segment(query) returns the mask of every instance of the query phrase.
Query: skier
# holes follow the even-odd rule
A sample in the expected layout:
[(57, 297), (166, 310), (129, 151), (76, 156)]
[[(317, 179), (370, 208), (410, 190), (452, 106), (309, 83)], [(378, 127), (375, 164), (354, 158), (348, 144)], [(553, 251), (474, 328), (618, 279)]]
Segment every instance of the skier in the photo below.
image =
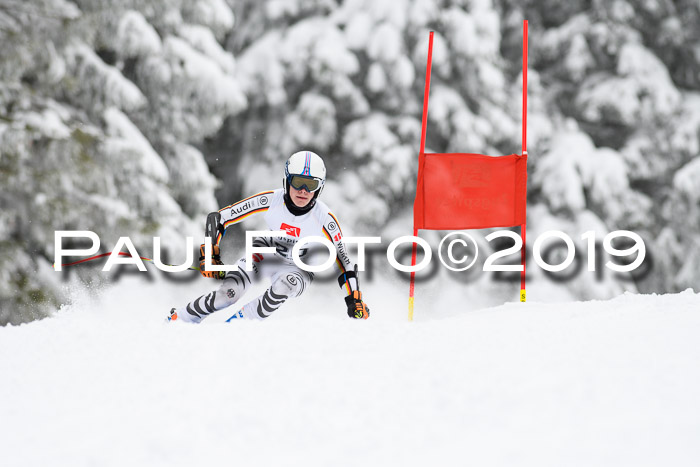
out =
[[(286, 162), (283, 189), (262, 192), (209, 214), (207, 218), (206, 234), (212, 238), (212, 264), (222, 265), (219, 244), (227, 228), (253, 215), (263, 215), (269, 230), (282, 230), (288, 234), (284, 237), (257, 237), (252, 246), (277, 248), (275, 253), (253, 254), (252, 271), (247, 271), (245, 256), (237, 262), (238, 271), (221, 272), (217, 271), (205, 271), (204, 244), (200, 248), (200, 271), (204, 277), (223, 278), (223, 283), (217, 290), (202, 296), (180, 308), (171, 310), (168, 319), (196, 323), (215, 312), (234, 305), (245, 293), (250, 286), (263, 278), (271, 278), (271, 285), (263, 294), (243, 306), (232, 318), (265, 319), (274, 313), (287, 299), (300, 296), (308, 287), (313, 279), (313, 273), (305, 271), (295, 265), (292, 259), (292, 249), (297, 241), (306, 236), (324, 236), (332, 242), (336, 250), (336, 263), (341, 272), (337, 283), (348, 292), (345, 301), (350, 318), (365, 319), (369, 318), (369, 309), (363, 301), (353, 263), (348, 256), (339, 223), (326, 204), (318, 199), (325, 183), (326, 169), (321, 157), (311, 151), (300, 151), (292, 155)], [(301, 248), (300, 259), (309, 252)]]

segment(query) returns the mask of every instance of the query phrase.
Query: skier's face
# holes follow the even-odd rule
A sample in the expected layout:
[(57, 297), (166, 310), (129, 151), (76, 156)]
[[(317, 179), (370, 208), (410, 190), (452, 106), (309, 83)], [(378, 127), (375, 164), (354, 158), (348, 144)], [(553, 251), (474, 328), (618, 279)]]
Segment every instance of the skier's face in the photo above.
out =
[(302, 208), (306, 207), (309, 203), (313, 197), (312, 193), (308, 192), (305, 188), (298, 190), (290, 186), (290, 196), (293, 202), (297, 207)]

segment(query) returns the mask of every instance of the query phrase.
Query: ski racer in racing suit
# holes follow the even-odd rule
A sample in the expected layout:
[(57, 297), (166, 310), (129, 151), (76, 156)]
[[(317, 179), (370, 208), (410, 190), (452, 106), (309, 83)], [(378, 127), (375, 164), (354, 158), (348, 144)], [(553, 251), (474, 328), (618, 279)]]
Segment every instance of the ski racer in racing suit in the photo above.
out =
[[(183, 307), (172, 309), (168, 319), (196, 323), (215, 312), (234, 305), (245, 293), (249, 287), (264, 278), (271, 279), (271, 285), (264, 293), (246, 304), (230, 318), (264, 319), (270, 316), (290, 298), (300, 296), (309, 286), (313, 279), (313, 274), (298, 267), (292, 260), (292, 249), (297, 241), (308, 236), (323, 236), (332, 242), (336, 250), (336, 263), (341, 272), (337, 283), (348, 292), (345, 301), (350, 318), (365, 319), (369, 318), (369, 309), (363, 301), (359, 288), (353, 261), (349, 258), (339, 223), (326, 204), (318, 199), (326, 179), (326, 170), (322, 158), (311, 151), (300, 151), (290, 157), (285, 166), (284, 188), (259, 193), (210, 214), (207, 219), (207, 234), (215, 240), (212, 245), (212, 264), (221, 264), (219, 243), (227, 228), (251, 216), (262, 215), (270, 230), (281, 230), (286, 232), (286, 237), (257, 237), (253, 242), (253, 247), (275, 247), (275, 253), (253, 254), (252, 271), (247, 271), (245, 256), (237, 262), (238, 271), (204, 271), (204, 244), (200, 249), (200, 271), (205, 277), (222, 278), (224, 282), (217, 290), (197, 298)], [(300, 257), (304, 257), (305, 251), (301, 248)]]

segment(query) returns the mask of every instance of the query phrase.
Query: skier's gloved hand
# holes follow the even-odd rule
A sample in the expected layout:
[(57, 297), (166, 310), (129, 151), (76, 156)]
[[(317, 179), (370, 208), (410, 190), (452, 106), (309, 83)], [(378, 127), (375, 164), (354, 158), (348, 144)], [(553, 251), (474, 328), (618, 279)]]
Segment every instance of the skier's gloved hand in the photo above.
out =
[(345, 297), (345, 300), (347, 307), (348, 316), (352, 318), (359, 319), (368, 319), (370, 312), (369, 308), (362, 300), (362, 293), (358, 290), (354, 290), (352, 294)]
[[(205, 277), (209, 278), (222, 279), (224, 275), (224, 271), (205, 271), (205, 244), (201, 244), (200, 249), (199, 265), (200, 269), (200, 273)], [(212, 265), (223, 265), (220, 255), (220, 249), (218, 245), (212, 245)]]

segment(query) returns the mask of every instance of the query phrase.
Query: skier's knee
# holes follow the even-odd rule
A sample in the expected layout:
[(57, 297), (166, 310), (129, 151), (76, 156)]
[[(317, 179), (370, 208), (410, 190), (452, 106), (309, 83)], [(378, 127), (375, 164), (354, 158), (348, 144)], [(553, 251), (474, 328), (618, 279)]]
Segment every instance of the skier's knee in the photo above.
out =
[(272, 290), (277, 296), (297, 297), (303, 293), (310, 281), (305, 279), (299, 272), (290, 272), (280, 277), (272, 283)]
[(251, 282), (248, 275), (240, 271), (232, 271), (227, 273), (223, 282), (216, 294), (216, 301), (215, 305), (217, 309), (220, 309), (233, 304), (244, 294)]

